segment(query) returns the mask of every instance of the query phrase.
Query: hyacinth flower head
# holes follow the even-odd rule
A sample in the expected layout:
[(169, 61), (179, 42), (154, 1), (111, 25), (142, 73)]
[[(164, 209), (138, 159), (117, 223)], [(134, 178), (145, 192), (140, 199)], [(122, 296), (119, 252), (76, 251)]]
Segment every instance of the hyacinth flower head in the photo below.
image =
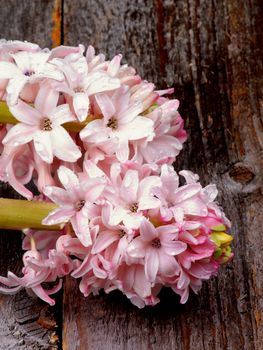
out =
[[(51, 305), (55, 302), (52, 295), (61, 288), (64, 275), (79, 279), (79, 290), (86, 296), (97, 293), (102, 289), (107, 293), (113, 290), (121, 290), (138, 308), (159, 303), (158, 294), (163, 286), (169, 287), (180, 296), (181, 303), (186, 303), (191, 289), (197, 294), (203, 282), (216, 274), (220, 266), (232, 258), (230, 224), (223, 211), (215, 201), (218, 193), (215, 185), (202, 186), (197, 175), (185, 169), (177, 173), (171, 165), (182, 149), (186, 138), (183, 119), (179, 113), (179, 101), (170, 97), (174, 89), (156, 90), (153, 83), (143, 80), (132, 67), (121, 63), (122, 55), (118, 54), (108, 62), (103, 54), (96, 55), (94, 48), (89, 46), (86, 51), (83, 45), (76, 47), (61, 46), (50, 51), (31, 43), (0, 41), (0, 98), (0, 181), (6, 182), (29, 201), (0, 200), (4, 208), (0, 214), (0, 228), (22, 228), (24, 233), (23, 246), (24, 250), (22, 276), (18, 277), (9, 271), (6, 277), (0, 277), (0, 292), (10, 294), (26, 288)], [(179, 174), (185, 183), (180, 185)]]

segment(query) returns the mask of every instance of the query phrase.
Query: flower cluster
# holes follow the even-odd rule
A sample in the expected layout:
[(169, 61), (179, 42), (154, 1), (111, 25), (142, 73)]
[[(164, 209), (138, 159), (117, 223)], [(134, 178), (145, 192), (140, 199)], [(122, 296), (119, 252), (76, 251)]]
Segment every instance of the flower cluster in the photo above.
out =
[[(79, 288), (85, 296), (103, 289), (108, 292), (119, 288), (136, 306), (155, 305), (159, 300), (157, 296), (162, 286), (171, 287), (181, 298), (181, 304), (187, 301), (190, 289), (196, 292), (200, 289), (202, 282), (216, 273), (220, 264), (227, 262), (232, 256), (230, 245), (232, 238), (226, 231), (231, 225), (216, 203), (217, 190), (215, 185), (201, 186), (197, 175), (185, 170), (177, 174), (171, 165), (179, 153), (186, 138), (183, 121), (178, 111), (179, 100), (164, 97), (173, 93), (173, 89), (157, 91), (154, 85), (142, 79), (131, 66), (121, 63), (122, 55), (118, 55), (108, 62), (102, 54), (96, 55), (93, 47), (68, 47), (62, 46), (52, 50), (42, 49), (37, 44), (15, 41), (0, 41), (0, 97), (16, 120), (16, 124), (1, 125), (0, 132), (0, 180), (7, 182), (20, 194), (29, 200), (48, 201), (58, 205), (42, 220), (43, 225), (58, 225), (57, 231), (25, 229), (22, 277), (18, 277), (11, 272), (5, 277), (0, 277), (0, 292), (13, 294), (25, 286), (51, 305), (55, 302), (50, 296), (61, 288), (63, 276), (70, 274), (74, 278), (80, 279)], [(38, 193), (37, 198), (29, 189), (36, 186)], [(50, 289), (43, 287), (50, 283)]]

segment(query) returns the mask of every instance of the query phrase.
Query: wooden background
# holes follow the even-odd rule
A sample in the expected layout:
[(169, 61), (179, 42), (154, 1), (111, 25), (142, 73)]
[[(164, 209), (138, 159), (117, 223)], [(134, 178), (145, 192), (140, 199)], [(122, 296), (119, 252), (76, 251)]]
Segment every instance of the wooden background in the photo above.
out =
[[(162, 301), (157, 307), (139, 310), (133, 306), (119, 293), (83, 299), (74, 284), (68, 279), (57, 299), (57, 306), (52, 308), (22, 293), (12, 297), (0, 297), (0, 349), (15, 349), (116, 350), (129, 349), (223, 350), (263, 350), (263, 211), (262, 182), (263, 166), (262, 135), (263, 81), (262, 48), (263, 36), (263, 0), (61, 0), (0, 0), (0, 33), (3, 38), (35, 41), (43, 47), (51, 47), (63, 43), (68, 45), (91, 44), (111, 57), (116, 53), (122, 52), (126, 62), (135, 66), (144, 78), (154, 82), (160, 88), (175, 86), (176, 96), (181, 102), (180, 110), (186, 122), (189, 139), (176, 165), (178, 169), (184, 167), (198, 172), (204, 185), (211, 181), (217, 183), (220, 190), (220, 202), (233, 222), (234, 247), (235, 257), (231, 264), (221, 269), (218, 277), (205, 284), (198, 296), (192, 296), (185, 306), (180, 305), (177, 297), (167, 290), (162, 292)], [(7, 270), (19, 271), (17, 260), (21, 255), (20, 233), (0, 232), (0, 274), (6, 274)], [(1, 188), (1, 196), (13, 196), (10, 190), (4, 184)]]

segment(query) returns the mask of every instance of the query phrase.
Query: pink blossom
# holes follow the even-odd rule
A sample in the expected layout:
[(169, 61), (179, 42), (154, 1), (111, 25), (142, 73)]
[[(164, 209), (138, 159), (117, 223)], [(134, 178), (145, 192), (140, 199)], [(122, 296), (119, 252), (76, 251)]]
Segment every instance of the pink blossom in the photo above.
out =
[(143, 265), (134, 263), (133, 265), (122, 264), (118, 272), (118, 276), (114, 282), (119, 289), (129, 298), (131, 302), (139, 308), (143, 308), (147, 305), (156, 305), (159, 301), (157, 295), (162, 287), (160, 285), (152, 288), (152, 283), (148, 280), (145, 274), (145, 270)]
[(34, 84), (46, 78), (62, 81), (64, 78), (63, 74), (57, 70), (55, 66), (47, 62), (51, 53), (41, 51), (39, 52), (32, 52), (22, 51), (11, 55), (14, 60), (14, 63), (8, 62), (0, 62), (0, 79), (10, 79), (6, 88), (7, 96), (7, 101), (10, 106), (12, 106), (16, 104), (22, 90), (27, 83)]
[(106, 71), (108, 63), (108, 62), (105, 61), (105, 55), (101, 53), (100, 52), (97, 56), (95, 53), (95, 50), (93, 46), (89, 45), (86, 52), (86, 61), (88, 65), (88, 71), (103, 70), (105, 70)]
[(50, 198), (53, 202), (58, 204), (59, 208), (55, 209), (43, 220), (43, 224), (48, 225), (53, 225), (59, 223), (67, 223), (69, 220), (75, 232), (81, 243), (85, 246), (91, 245), (92, 241), (90, 234), (90, 219), (99, 215), (99, 208), (96, 204), (96, 200), (100, 197), (105, 187), (104, 182), (100, 179), (88, 179), (84, 182), (80, 182), (78, 177), (69, 169), (63, 166), (58, 169), (58, 177), (65, 189), (53, 186), (48, 186), (44, 188), (45, 195)]
[(143, 107), (143, 111), (147, 110), (150, 106), (152, 106), (157, 99), (158, 98), (158, 94), (154, 90), (155, 87), (153, 83), (150, 83), (146, 81), (142, 81), (132, 86), (130, 90), (131, 94), (131, 101), (134, 102), (139, 101), (142, 103)]
[(154, 136), (153, 131), (153, 122), (148, 118), (140, 116), (140, 114), (143, 110), (142, 104), (139, 102), (130, 102), (129, 89), (122, 87), (121, 89), (116, 91), (110, 96), (106, 94), (97, 94), (96, 99), (104, 118), (91, 121), (80, 133), (80, 136), (82, 140), (90, 144), (95, 144), (107, 154), (117, 153), (116, 154), (117, 159), (121, 162), (127, 161), (129, 158), (129, 143), (141, 139), (151, 140)]
[(29, 183), (32, 177), (34, 166), (31, 156), (31, 153), (28, 145), (22, 145), (17, 147), (5, 145), (0, 158), (0, 180), (4, 182), (8, 182), (18, 193), (30, 200), (33, 196), (31, 191), (24, 186), (25, 184)]
[(170, 225), (160, 226), (155, 228), (151, 222), (146, 219), (141, 221), (140, 232), (140, 236), (136, 237), (130, 244), (128, 248), (128, 254), (135, 258), (144, 258), (145, 274), (147, 278), (150, 282), (154, 282), (158, 272), (165, 276), (172, 276), (178, 273), (179, 266), (174, 257), (174, 256), (179, 254), (186, 250), (187, 246), (185, 243), (178, 240), (177, 231), (176, 227)]
[[(55, 305), (55, 301), (48, 296), (55, 293), (60, 289), (62, 285), (62, 281), (60, 279), (57, 285), (49, 290), (43, 288), (41, 284), (44, 282), (54, 282), (58, 276), (58, 273), (56, 269), (56, 266), (60, 266), (67, 263), (67, 258), (64, 256), (55, 256), (50, 250), (50, 255), (48, 260), (42, 259), (41, 255), (37, 251), (33, 250), (30, 250), (25, 253), (23, 257), (24, 267), (22, 271), (23, 273), (23, 277), (18, 277), (14, 274), (12, 272), (8, 272), (8, 278), (0, 277), (0, 283), (1, 283), (9, 288), (0, 287), (0, 292), (9, 294), (18, 292), (20, 289), (25, 288), (31, 289), (37, 296), (51, 305)], [(65, 274), (61, 273), (60, 277)], [(59, 265), (57, 260), (59, 260)]]
[(120, 79), (112, 78), (104, 71), (95, 71), (89, 72), (87, 62), (83, 55), (73, 53), (75, 54), (70, 54), (63, 59), (55, 59), (51, 61), (64, 73), (66, 80), (63, 84), (58, 84), (56, 89), (70, 97), (70, 102), (72, 105), (78, 119), (82, 121), (87, 118), (90, 107), (90, 103), (89, 96), (102, 92), (114, 90), (120, 87)]
[[(46, 225), (60, 224), (60, 231), (26, 229), (22, 247), (26, 250), (23, 259), (23, 266), (21, 278), (9, 271), (6, 277), (0, 277), (0, 292), (11, 294), (25, 287), (53, 306), (54, 300), (49, 296), (61, 288), (63, 277), (67, 275), (80, 280), (79, 287), (84, 296), (97, 293), (102, 289), (107, 293), (117, 289), (123, 292), (138, 308), (159, 303), (158, 294), (163, 286), (169, 287), (181, 297), (181, 303), (186, 303), (191, 290), (197, 293), (204, 281), (216, 274), (220, 265), (227, 261), (233, 256), (229, 244), (233, 238), (226, 233), (231, 224), (215, 200), (218, 192), (215, 185), (201, 186), (198, 175), (184, 169), (177, 174), (171, 165), (181, 150), (186, 139), (183, 120), (178, 111), (180, 101), (165, 97), (175, 92), (173, 88), (156, 90), (154, 84), (141, 78), (133, 67), (121, 63), (122, 55), (118, 54), (108, 61), (103, 54), (96, 54), (93, 46), (88, 46), (86, 53), (83, 44), (76, 47), (63, 46), (50, 50), (42, 50), (38, 45), (19, 41), (12, 42), (0, 41), (0, 98), (6, 101), (18, 124), (0, 126), (0, 181), (5, 181), (28, 200), (53, 202), (57, 207), (41, 222)], [(32, 185), (41, 195), (32, 197)], [(69, 133), (67, 122), (74, 122)], [(78, 131), (86, 123), (85, 129)], [(52, 288), (46, 288), (47, 282)]]
[(145, 142), (145, 140), (141, 140), (134, 143), (134, 155), (133, 159), (141, 163), (145, 162), (150, 163), (171, 163), (182, 149), (182, 145), (186, 139), (186, 133), (183, 128), (183, 121), (178, 112), (179, 102), (178, 100), (165, 101), (160, 107), (157, 106), (153, 111), (146, 115), (149, 118), (154, 121), (154, 129), (155, 137), (149, 142)]
[(70, 162), (74, 162), (82, 155), (78, 147), (77, 147), (67, 132), (60, 124), (74, 120), (74, 117), (70, 111), (68, 104), (57, 106), (59, 96), (58, 92), (54, 91), (50, 85), (46, 84), (40, 90), (35, 101), (35, 109), (20, 99), (15, 106), (9, 107), (12, 113), (20, 122), (11, 128), (3, 140), (3, 144), (18, 146), (33, 141), (35, 149), (39, 156), (47, 163), (52, 163), (54, 155), (60, 159)]
[(110, 223), (110, 219), (112, 212), (112, 207), (108, 202), (102, 209), (102, 224), (99, 232), (94, 242), (91, 253), (93, 254), (97, 254), (102, 252), (109, 247), (111, 247), (110, 259), (116, 266), (122, 262), (125, 256), (126, 251), (130, 242), (134, 236), (134, 231), (127, 228), (122, 224), (112, 225)]
[(142, 78), (138, 75), (136, 75), (136, 72), (134, 68), (127, 65), (128, 64), (121, 65), (122, 54), (118, 54), (109, 62), (107, 62), (107, 72), (111, 77), (115, 77), (120, 79), (121, 83), (130, 87), (131, 87), (140, 83)]
[(141, 221), (143, 218), (143, 212), (150, 209), (157, 208), (160, 206), (160, 200), (154, 197), (153, 189), (161, 185), (160, 178), (156, 176), (148, 176), (140, 180), (138, 170), (129, 169), (123, 174), (119, 171), (122, 169), (113, 165), (111, 171), (111, 181), (112, 187), (105, 191), (105, 198), (114, 206), (110, 216), (109, 223), (112, 225), (117, 225), (122, 221), (125, 227), (132, 229), (137, 229), (140, 225)]

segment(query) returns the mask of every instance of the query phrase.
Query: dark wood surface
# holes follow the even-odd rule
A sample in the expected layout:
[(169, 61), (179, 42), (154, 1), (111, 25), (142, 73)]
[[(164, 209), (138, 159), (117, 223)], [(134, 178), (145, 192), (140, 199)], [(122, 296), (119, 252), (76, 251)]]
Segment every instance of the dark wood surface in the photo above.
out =
[[(262, 177), (263, 169), (263, 122), (262, 118), (263, 100), (263, 22), (263, 6), (261, 0), (222, 0), (218, 1), (198, 0), (120, 0), (8, 1), (0, 0), (0, 20), (1, 36), (38, 42), (42, 46), (56, 45), (61, 41), (68, 45), (89, 44), (111, 56), (119, 52), (123, 53), (124, 61), (134, 66), (145, 79), (155, 82), (158, 87), (175, 86), (175, 96), (181, 100), (180, 110), (186, 122), (189, 139), (176, 164), (176, 169), (187, 168), (199, 173), (203, 184), (217, 182), (220, 192), (219, 200), (233, 224), (234, 246), (235, 257), (232, 263), (222, 269), (217, 277), (203, 285), (201, 293), (197, 296), (192, 296), (186, 305), (180, 305), (176, 296), (168, 290), (162, 291), (162, 301), (156, 308), (136, 309), (119, 292), (85, 299), (80, 294), (75, 282), (67, 278), (63, 291), (58, 297), (58, 307), (50, 308), (21, 294), (14, 297), (0, 297), (0, 349), (49, 349), (51, 332), (62, 333), (58, 347), (67, 350), (142, 349), (215, 350), (261, 350), (263, 346), (263, 241), (262, 237), (263, 215)], [(16, 259), (21, 255), (19, 234), (4, 232), (0, 234), (0, 273), (6, 273), (7, 269), (18, 270)], [(50, 322), (56, 324), (51, 331), (42, 327)], [(11, 195), (6, 188), (3, 194)]]

